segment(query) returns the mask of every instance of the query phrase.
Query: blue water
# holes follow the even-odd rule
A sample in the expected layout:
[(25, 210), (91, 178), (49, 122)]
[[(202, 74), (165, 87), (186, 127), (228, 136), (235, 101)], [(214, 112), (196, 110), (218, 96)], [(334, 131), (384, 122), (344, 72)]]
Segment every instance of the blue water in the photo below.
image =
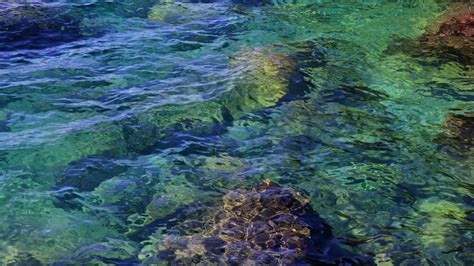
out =
[(252, 187), (267, 177), (284, 186), (296, 187), (305, 191), (314, 208), (332, 227), (336, 236), (357, 238), (360, 244), (351, 248), (356, 252), (374, 256), (380, 265), (469, 265), (473, 264), (473, 174), (474, 156), (472, 144), (461, 143), (450, 136), (444, 123), (448, 114), (473, 113), (473, 56), (462, 57), (455, 51), (426, 49), (417, 41), (448, 5), (450, 1), (275, 1), (266, 3), (255, 1), (165, 1), (143, 0), (97, 1), (87, 0), (39, 1), (25, 5), (0, 3), (0, 262), (7, 264), (99, 264), (112, 263), (139, 264), (159, 252), (159, 244), (185, 208), (219, 200), (227, 190)]

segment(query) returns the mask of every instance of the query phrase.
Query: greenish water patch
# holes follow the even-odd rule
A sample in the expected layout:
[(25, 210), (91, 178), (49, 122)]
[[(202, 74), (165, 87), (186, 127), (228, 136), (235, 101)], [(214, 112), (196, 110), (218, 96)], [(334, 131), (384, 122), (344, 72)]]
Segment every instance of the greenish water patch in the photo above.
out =
[[(450, 3), (446, 1), (278, 1), (258, 7), (236, 1), (173, 2), (123, 0), (112, 3), (105, 1), (54, 1), (42, 7), (62, 15), (56, 20), (48, 21), (48, 32), (38, 23), (39, 34), (54, 34), (47, 45), (28, 46), (28, 34), (21, 45), (2, 38), (0, 44), (15, 48), (0, 52), (0, 261), (15, 264), (89, 263), (96, 264), (117, 263), (138, 264), (157, 254), (156, 244), (170, 234), (170, 228), (190, 210), (199, 210), (201, 205), (211, 205), (230, 189), (251, 188), (266, 178), (303, 190), (315, 209), (332, 226), (336, 236), (355, 238), (359, 244), (351, 248), (358, 253), (371, 254), (388, 265), (437, 264), (473, 264), (473, 148), (461, 145), (447, 133), (444, 122), (449, 113), (465, 113), (474, 111), (473, 62), (444, 50), (423, 49), (417, 40)], [(68, 19), (74, 23), (71, 31), (57, 26)], [(1, 4), (6, 13), (11, 6)], [(14, 33), (1, 29), (4, 36)]]

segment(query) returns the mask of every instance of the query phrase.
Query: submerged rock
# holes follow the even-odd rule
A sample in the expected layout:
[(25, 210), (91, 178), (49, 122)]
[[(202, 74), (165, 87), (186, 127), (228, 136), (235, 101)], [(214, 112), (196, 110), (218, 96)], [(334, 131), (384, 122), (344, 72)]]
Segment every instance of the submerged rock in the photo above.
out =
[(188, 186), (183, 185), (179, 186), (179, 185), (168, 184), (162, 188), (162, 190), (155, 194), (153, 199), (147, 207), (146, 211), (150, 221), (161, 219), (175, 212), (180, 208), (186, 205), (191, 204), (198, 198), (196, 189)]
[(235, 89), (229, 91), (221, 101), (221, 104), (226, 107), (230, 114), (235, 119), (240, 118), (244, 112), (251, 112), (270, 107), (275, 105), (288, 94), (292, 77), (297, 71), (297, 66), (295, 61), (289, 56), (277, 52), (271, 47), (262, 47), (241, 51), (230, 60), (230, 65), (233, 70), (241, 73), (241, 79), (236, 81)]
[(455, 114), (451, 113), (447, 115), (445, 120), (444, 125), (446, 129), (446, 134), (451, 138), (455, 139), (460, 143), (466, 145), (470, 145), (470, 146), (474, 145), (474, 112), (470, 112), (463, 114)]
[(106, 180), (123, 172), (127, 169), (127, 166), (115, 162), (109, 159), (98, 157), (89, 157), (76, 161), (67, 168), (57, 180), (57, 185), (60, 187), (72, 187), (76, 188), (80, 191), (92, 191), (96, 187)]
[(474, 7), (472, 4), (464, 3), (455, 3), (450, 5), (446, 12), (439, 18), (437, 23), (434, 24), (431, 30), (431, 34), (437, 35), (441, 37), (457, 36), (461, 36), (470, 37), (474, 36)]
[[(455, 61), (470, 68), (474, 61), (474, 4), (472, 3), (454, 3), (449, 6), (444, 13), (437, 18), (422, 36), (414, 40), (410, 39), (395, 39), (395, 42), (385, 51), (389, 54), (400, 52), (406, 53), (414, 58), (427, 61), (428, 58), (437, 59), (430, 61), (443, 64)], [(467, 71), (472, 73), (472, 69)]]
[[(211, 212), (209, 222), (199, 223), (208, 219), (201, 217), (196, 220), (189, 219), (176, 227), (174, 231), (185, 236), (167, 235), (156, 247), (156, 255), (148, 260), (152, 263), (164, 261), (181, 264), (195, 264), (224, 263), (232, 265), (243, 265), (264, 264), (268, 265), (283, 264), (316, 264), (320, 265), (343, 264), (348, 265), (373, 264), (372, 258), (354, 255), (338, 246), (329, 226), (298, 193), (290, 189), (284, 188), (266, 179), (262, 184), (251, 190), (240, 189), (229, 192), (223, 198), (222, 204)], [(201, 230), (196, 228), (203, 226)]]
[(473, 3), (455, 3), (450, 5), (443, 15), (441, 15), (428, 32), (420, 38), (420, 42), (432, 48), (450, 48), (458, 50), (464, 55), (469, 57), (470, 59), (474, 59), (474, 7)]
[(201, 4), (182, 2), (169, 0), (154, 6), (150, 10), (148, 15), (148, 19), (156, 21), (160, 21), (164, 22), (180, 24), (186, 23), (204, 17), (216, 15), (214, 11), (205, 4)]
[(0, 51), (9, 51), (19, 49), (40, 49), (80, 39), (82, 36), (80, 28), (80, 19), (66, 14), (64, 10), (57, 8), (48, 7), (40, 5), (21, 5), (4, 9), (0, 9)]
[[(271, 48), (250, 49), (239, 53), (231, 59), (229, 65), (236, 74), (236, 78), (229, 86), (230, 88), (219, 97), (212, 100), (181, 105), (169, 105), (149, 110), (135, 115), (131, 118), (109, 125), (105, 123), (95, 126), (97, 130), (79, 131), (66, 137), (70, 145), (64, 154), (57, 153), (51, 146), (45, 146), (44, 151), (36, 149), (30, 154), (36, 158), (48, 155), (50, 165), (65, 169), (59, 176), (55, 184), (60, 187), (73, 187), (81, 191), (92, 191), (103, 182), (125, 171), (125, 166), (114, 163), (113, 159), (103, 159), (111, 156), (117, 158), (139, 154), (148, 154), (174, 136), (183, 135), (183, 132), (192, 132), (192, 135), (202, 135), (217, 134), (233, 121), (240, 118), (249, 112), (253, 112), (277, 105), (281, 101), (290, 93), (291, 76), (297, 71), (295, 62), (289, 56), (276, 52)], [(179, 208), (180, 204), (175, 204), (173, 199), (157, 199), (157, 207), (164, 203), (174, 205)]]
[(161, 136), (165, 136), (167, 131), (190, 131), (200, 134), (208, 134), (216, 131), (215, 126), (233, 121), (241, 117), (248, 112), (253, 112), (276, 105), (289, 92), (290, 78), (297, 71), (296, 65), (290, 57), (276, 52), (269, 46), (240, 52), (231, 59), (229, 64), (231, 71), (235, 73), (236, 78), (229, 85), (229, 90), (225, 92), (218, 98), (214, 100), (183, 105), (176, 105), (164, 106), (136, 116), (136, 123), (161, 129), (157, 133)]
[(440, 28), (438, 32), (438, 36), (463, 36), (470, 37), (474, 36), (474, 11), (467, 13), (462, 13), (457, 15), (453, 17), (448, 21), (443, 23)]
[(255, 6), (257, 7), (262, 6), (270, 6), (275, 4), (275, 2), (271, 0), (232, 0), (232, 3), (239, 5), (252, 7)]
[[(192, 21), (196, 19), (201, 19), (204, 17), (209, 17), (216, 16), (218, 10), (214, 10), (214, 3), (218, 3), (220, 2), (215, 0), (193, 1), (165, 0), (151, 8), (148, 15), (148, 19), (157, 21), (161, 21), (180, 24)], [(272, 0), (230, 0), (228, 8), (237, 5), (245, 7), (260, 6), (268, 6), (273, 4)]]

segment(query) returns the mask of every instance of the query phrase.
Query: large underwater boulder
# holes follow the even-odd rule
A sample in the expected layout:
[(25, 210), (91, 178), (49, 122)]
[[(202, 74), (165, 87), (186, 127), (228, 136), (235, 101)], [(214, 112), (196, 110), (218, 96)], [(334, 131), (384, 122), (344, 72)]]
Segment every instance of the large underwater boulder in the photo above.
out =
[(439, 47), (440, 48), (449, 48), (457, 50), (471, 59), (474, 59), (474, 4), (472, 3), (457, 3), (451, 4), (448, 8), (433, 24), (426, 34), (421, 37), (420, 41), (426, 45), (433, 48)]
[[(474, 61), (474, 3), (470, 3), (454, 3), (448, 6), (444, 13), (435, 19), (423, 35), (415, 39), (395, 39), (395, 42), (385, 51), (389, 54), (393, 54), (399, 52), (407, 53), (414, 58), (419, 58), (419, 60), (426, 60), (426, 58), (433, 58), (439, 64), (443, 64), (454, 61), (471, 68)], [(467, 71), (472, 72), (472, 69)]]
[(272, 47), (263, 47), (241, 51), (231, 58), (229, 64), (230, 72), (235, 74), (228, 86), (228, 90), (211, 101), (202, 101), (181, 105), (172, 105), (164, 106), (136, 115), (134, 122), (138, 125), (160, 129), (156, 134), (162, 138), (166, 135), (166, 131), (191, 131), (197, 134), (208, 134), (216, 131), (216, 125), (221, 125), (235, 120), (247, 113), (264, 109), (278, 104), (288, 94), (291, 76), (297, 71), (296, 65), (291, 57), (277, 52)]
[[(291, 93), (290, 87), (292, 76), (298, 72), (297, 65), (291, 57), (277, 51), (272, 47), (262, 47), (260, 48), (246, 49), (238, 53), (229, 60), (229, 70), (233, 75), (227, 86), (227, 90), (211, 99), (184, 104), (177, 104), (161, 106), (138, 113), (119, 121), (101, 123), (86, 131), (77, 131), (65, 137), (63, 141), (37, 147), (27, 154), (31, 162), (47, 158), (48, 165), (40, 165), (43, 169), (47, 167), (58, 169), (65, 174), (57, 178), (59, 186), (70, 186), (89, 191), (94, 189), (99, 183), (94, 182), (90, 186), (84, 187), (83, 182), (84, 178), (91, 170), (108, 166), (83, 164), (91, 161), (86, 158), (96, 158), (107, 157), (122, 158), (127, 155), (148, 154), (161, 145), (165, 145), (168, 138), (172, 140), (184, 132), (194, 136), (214, 134), (218, 134), (230, 123), (250, 112), (254, 112), (277, 105)], [(6, 157), (10, 165), (20, 164), (24, 168), (26, 160), (20, 160), (16, 151), (11, 151)], [(113, 167), (106, 173), (94, 170), (94, 175), (100, 176), (100, 182), (114, 174), (118, 168)], [(74, 165), (79, 166), (86, 166), (85, 170), (79, 173)], [(25, 167), (39, 167), (33, 163)], [(24, 157), (25, 152), (21, 151)]]
[(467, 13), (462, 13), (455, 16), (441, 25), (438, 34), (441, 36), (465, 36), (470, 37), (474, 36), (474, 11)]
[(231, 191), (224, 196), (221, 203), (209, 211), (209, 216), (186, 220), (169, 231), (177, 233), (165, 236), (156, 246), (155, 255), (149, 258), (145, 263), (156, 263), (165, 261), (178, 264), (200, 264), (204, 265), (219, 263), (233, 265), (282, 265), (296, 264), (301, 265), (373, 265), (372, 259), (368, 257), (355, 255), (340, 247), (331, 232), (331, 228), (311, 207), (308, 201), (304, 200), (296, 191), (282, 187), (266, 179), (264, 182), (252, 189), (239, 189)]
[[(470, 1), (469, 3), (453, 3), (447, 9), (437, 20), (426, 34), (420, 38), (422, 42), (430, 48), (437, 49), (449, 49), (448, 53), (457, 53), (467, 60), (463, 62), (468, 67), (473, 65), (474, 61), (474, 2)], [(447, 136), (453, 139), (463, 147), (472, 147), (474, 144), (474, 112), (467, 112), (463, 114), (458, 114), (450, 113), (446, 115), (444, 124)], [(471, 71), (466, 73), (469, 77)]]
[(431, 33), (443, 37), (461, 36), (470, 37), (474, 36), (474, 11), (472, 3), (471, 4), (465, 3), (454, 3), (448, 7), (448, 8), (445, 12), (431, 28)]

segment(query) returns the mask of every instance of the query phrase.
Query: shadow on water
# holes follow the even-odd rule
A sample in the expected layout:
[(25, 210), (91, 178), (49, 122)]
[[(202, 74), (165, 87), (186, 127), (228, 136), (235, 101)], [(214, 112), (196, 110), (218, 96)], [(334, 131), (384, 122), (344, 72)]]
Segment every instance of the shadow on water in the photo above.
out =
[(102, 36), (108, 31), (113, 31), (114, 25), (109, 24), (114, 20), (122, 20), (128, 18), (146, 18), (151, 7), (160, 2), (156, 0), (144, 0), (134, 1), (120, 0), (118, 1), (98, 1), (84, 2), (83, 4), (69, 5), (59, 3), (37, 2), (22, 4), (4, 4), (0, 6), (0, 52), (14, 51), (19, 50), (33, 50), (49, 48), (59, 45), (76, 41)]
[(41, 49), (81, 39), (82, 37), (80, 26), (80, 19), (74, 17), (66, 14), (65, 11), (58, 8), (50, 8), (42, 6), (28, 5), (26, 6), (21, 6), (0, 10), (0, 51), (12, 51), (20, 49)]

